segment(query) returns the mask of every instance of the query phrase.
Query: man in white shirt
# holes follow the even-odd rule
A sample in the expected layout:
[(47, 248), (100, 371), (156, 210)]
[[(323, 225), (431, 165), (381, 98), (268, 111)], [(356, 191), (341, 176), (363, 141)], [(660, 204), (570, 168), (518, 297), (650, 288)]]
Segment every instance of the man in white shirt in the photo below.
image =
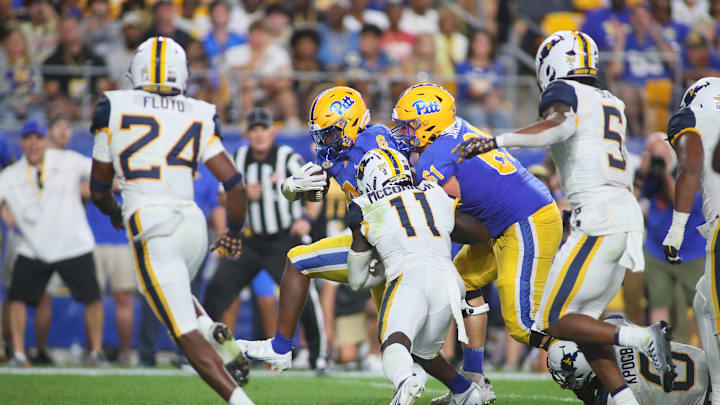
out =
[(42, 295), (53, 272), (57, 271), (70, 290), (74, 299), (86, 304), (85, 319), (92, 362), (104, 364), (105, 360), (101, 350), (103, 312), (93, 259), (94, 240), (86, 219), (84, 207), (80, 197), (80, 184), (89, 179), (91, 160), (75, 152), (48, 148), (45, 127), (31, 120), (23, 126), (21, 142), (24, 156), (0, 173), (0, 203), (6, 203), (21, 234), (21, 240), (17, 248), (18, 257), (15, 263), (10, 290), (8, 294), (12, 339), (14, 354), (10, 364), (14, 366), (28, 366), (24, 343), (27, 313), (26, 305), (36, 305)]
[(409, 6), (405, 8), (399, 23), (399, 28), (404, 31), (413, 34), (429, 33), (434, 34), (439, 31), (439, 16), (436, 10), (431, 8), (431, 0), (409, 0)]

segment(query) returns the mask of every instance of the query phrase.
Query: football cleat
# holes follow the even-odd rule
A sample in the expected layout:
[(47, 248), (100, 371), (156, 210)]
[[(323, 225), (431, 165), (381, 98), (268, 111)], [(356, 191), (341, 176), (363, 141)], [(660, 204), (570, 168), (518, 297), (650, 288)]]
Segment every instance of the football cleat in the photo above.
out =
[(425, 388), (425, 381), (427, 377), (423, 378), (416, 374), (414, 374), (400, 383), (399, 387), (396, 390), (390, 405), (413, 405), (421, 395)]
[(677, 377), (672, 361), (671, 340), (672, 327), (664, 321), (659, 321), (647, 328), (651, 338), (642, 351), (652, 360), (660, 375), (664, 391), (668, 393), (672, 391), (673, 380)]
[[(460, 372), (467, 378), (471, 379), (476, 386), (480, 389), (481, 397), (486, 402), (479, 402), (484, 405), (494, 403), (496, 399), (496, 397), (489, 379), (484, 374), (464, 371)], [(449, 405), (459, 402), (453, 402), (453, 397), (465, 394), (457, 394), (453, 395), (451, 391), (442, 396), (435, 398), (431, 401), (431, 405)]]
[(228, 327), (223, 323), (215, 322), (210, 330), (212, 339), (208, 339), (211, 345), (221, 358), (227, 371), (240, 387), (247, 384), (249, 379), (249, 361), (244, 355), (240, 347), (235, 341), (232, 333)]
[(281, 372), (292, 367), (292, 352), (290, 351), (284, 354), (280, 354), (275, 352), (272, 346), (272, 339), (265, 340), (257, 341), (237, 340), (236, 342), (240, 347), (247, 359), (262, 361), (270, 365), (273, 369)]

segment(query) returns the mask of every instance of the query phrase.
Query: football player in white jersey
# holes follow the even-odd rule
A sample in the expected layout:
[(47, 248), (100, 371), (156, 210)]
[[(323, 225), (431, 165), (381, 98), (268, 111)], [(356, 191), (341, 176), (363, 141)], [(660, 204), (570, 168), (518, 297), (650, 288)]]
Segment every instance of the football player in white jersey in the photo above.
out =
[[(414, 365), (414, 360), (422, 366), (428, 366), (437, 355), (445, 339), (451, 319), (455, 319), (458, 329), (458, 340), (468, 343), (462, 318), (461, 303), (465, 295), (465, 285), (452, 263), (450, 235), (454, 228), (478, 241), (489, 241), (489, 231), (471, 216), (456, 210), (459, 201), (449, 197), (437, 183), (427, 182), (414, 186), (409, 163), (402, 154), (392, 149), (372, 149), (362, 157), (356, 173), (359, 196), (353, 199), (348, 208), (348, 222), (353, 234), (353, 240), (348, 256), (349, 282), (354, 289), (386, 285), (381, 305), (379, 309), (378, 338), (381, 343), (383, 370), (396, 389), (391, 405), (412, 405), (423, 391), (427, 376), (421, 368)], [(463, 393), (453, 396), (452, 404), (486, 404), (478, 384), (469, 382)], [(384, 264), (384, 274), (373, 274), (369, 268), (370, 261), (376, 253)], [(439, 376), (447, 384), (459, 374), (448, 365), (447, 372)]]
[(710, 77), (698, 80), (685, 92), (680, 108), (672, 117), (668, 125), (668, 139), (678, 155), (678, 172), (674, 195), (674, 207), (672, 224), (662, 245), (667, 259), (670, 263), (682, 263), (677, 251), (682, 244), (685, 226), (692, 206), (692, 200), (700, 184), (702, 192), (703, 212), (706, 223), (697, 228), (707, 240), (705, 273), (697, 283), (694, 306), (709, 367), (712, 386), (712, 405), (720, 405), (720, 174), (713, 171), (713, 160), (720, 160), (717, 149), (713, 158), (713, 149), (720, 139), (720, 78)]
[[(553, 34), (542, 43), (536, 55), (536, 73), (542, 94), (539, 109), (542, 120), (525, 128), (493, 138), (477, 138), (467, 141), (458, 147), (462, 159), (503, 147), (529, 147), (550, 146), (550, 153), (558, 169), (563, 189), (573, 210), (571, 235), (554, 260), (536, 317), (534, 328), (556, 338), (575, 341), (580, 345), (603, 385), (612, 393), (618, 403), (636, 404), (631, 391), (627, 387), (615, 359), (612, 344), (637, 348), (651, 357), (661, 372), (662, 380), (666, 390), (670, 391), (674, 375), (670, 359), (669, 326), (661, 322), (648, 328), (610, 325), (597, 319), (624, 282), (625, 268), (640, 272), (645, 268), (642, 248), (644, 227), (641, 209), (632, 191), (632, 177), (627, 168), (627, 153), (625, 145), (626, 122), (623, 102), (599, 85), (597, 68), (598, 60), (597, 46), (588, 35), (577, 31), (560, 31)], [(531, 342), (537, 344), (546, 339), (535, 334)]]
[[(657, 371), (647, 357), (636, 349), (624, 347), (615, 347), (616, 360), (621, 367), (626, 382), (641, 405), (701, 405), (705, 403), (708, 385), (708, 367), (704, 352), (696, 347), (671, 341), (672, 359), (679, 376), (673, 384), (672, 393), (664, 393)], [(547, 365), (554, 379), (564, 388), (573, 390), (586, 405), (615, 405), (616, 403), (601, 386), (581, 351), (574, 342), (557, 340), (551, 342), (548, 352)], [(631, 322), (618, 314), (605, 319), (606, 322), (619, 326), (634, 326)]]
[[(114, 227), (128, 229), (128, 237), (135, 254), (137, 274), (141, 291), (178, 346), (182, 348), (194, 368), (213, 389), (231, 404), (253, 404), (236, 382), (245, 383), (248, 365), (226, 326), (212, 322), (191, 294), (190, 283), (202, 262), (208, 249), (205, 217), (193, 200), (193, 179), (199, 160), (223, 183), (227, 193), (228, 229), (212, 247), (223, 256), (239, 257), (241, 247), (240, 234), (246, 211), (246, 194), (240, 176), (222, 144), (215, 106), (183, 95), (188, 77), (187, 59), (183, 48), (170, 38), (153, 37), (141, 44), (132, 59), (129, 71), (134, 90), (107, 91), (94, 109), (91, 131), (95, 134), (90, 188), (93, 201), (103, 213), (109, 216)], [(114, 198), (111, 189), (114, 176), (117, 176), (123, 199), (122, 208)]]

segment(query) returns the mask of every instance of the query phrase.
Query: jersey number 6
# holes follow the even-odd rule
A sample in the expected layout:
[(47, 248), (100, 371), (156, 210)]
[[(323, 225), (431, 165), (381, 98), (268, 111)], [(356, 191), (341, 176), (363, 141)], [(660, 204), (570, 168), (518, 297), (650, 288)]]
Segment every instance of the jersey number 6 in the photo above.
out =
[[(130, 161), (132, 157), (159, 137), (160, 133), (160, 126), (155, 117), (136, 115), (123, 115), (121, 119), (121, 130), (129, 130), (136, 126), (147, 127), (147, 132), (129, 145), (120, 153), (119, 157), (123, 175), (127, 181), (146, 179), (153, 179), (157, 180), (161, 178), (161, 167), (157, 165), (152, 165), (146, 168), (131, 168)], [(203, 122), (193, 122), (166, 155), (166, 162), (168, 166), (186, 166), (195, 171), (197, 167), (200, 138)], [(180, 156), (192, 141), (192, 154), (189, 160)]]

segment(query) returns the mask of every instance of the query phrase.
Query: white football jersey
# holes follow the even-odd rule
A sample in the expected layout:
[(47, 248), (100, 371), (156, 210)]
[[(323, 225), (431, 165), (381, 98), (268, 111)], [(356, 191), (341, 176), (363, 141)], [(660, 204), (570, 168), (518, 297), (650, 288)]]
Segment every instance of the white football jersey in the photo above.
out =
[(402, 272), (404, 262), (420, 256), (431, 256), (447, 260), (452, 270), (450, 233), (454, 229), (456, 201), (447, 195), (441, 187), (435, 183), (426, 181), (416, 186), (391, 186), (362, 195), (352, 200), (349, 210), (354, 211), (353, 203), (359, 207), (362, 213), (361, 230), (370, 244), (374, 246), (385, 266), (385, 275), (387, 280), (392, 280)]
[(220, 139), (220, 129), (214, 105), (180, 95), (174, 96), (163, 96), (139, 90), (120, 90), (107, 92), (95, 108), (91, 130), (95, 133), (93, 158), (102, 162), (112, 162), (119, 181), (123, 199), (123, 212), (125, 219), (143, 205), (150, 204), (194, 201), (193, 179), (199, 161), (204, 162), (225, 150)]
[(720, 173), (715, 172), (712, 167), (712, 159), (714, 151), (720, 137), (720, 99), (709, 106), (707, 102), (700, 105), (691, 104), (689, 108), (684, 108), (675, 113), (669, 123), (668, 136), (671, 142), (675, 142), (677, 136), (687, 129), (695, 128), (700, 134), (703, 143), (704, 155), (703, 169), (701, 175), (701, 186), (704, 218), (709, 222), (720, 216)]
[(563, 190), (573, 208), (580, 207), (590, 202), (611, 197), (632, 190), (632, 175), (628, 169), (628, 154), (625, 143), (626, 129), (625, 105), (621, 100), (608, 91), (571, 80), (556, 80), (544, 91), (542, 103), (549, 102), (547, 93), (556, 92), (562, 87), (564, 91), (573, 91), (576, 105), (575, 109), (577, 118), (576, 132), (566, 140), (552, 145), (550, 151), (553, 160), (557, 166)]
[[(703, 351), (696, 347), (675, 342), (671, 342), (672, 356), (678, 375), (674, 382), (672, 393), (665, 393), (662, 387), (659, 375), (654, 365), (646, 356), (635, 349), (615, 346), (617, 361), (627, 384), (631, 388), (640, 405), (654, 405), (658, 404), (671, 405), (703, 405), (708, 385), (709, 374), (706, 359)], [(633, 324), (622, 318), (608, 318), (604, 322), (627, 326)], [(615, 405), (614, 399), (608, 395), (607, 405)]]

